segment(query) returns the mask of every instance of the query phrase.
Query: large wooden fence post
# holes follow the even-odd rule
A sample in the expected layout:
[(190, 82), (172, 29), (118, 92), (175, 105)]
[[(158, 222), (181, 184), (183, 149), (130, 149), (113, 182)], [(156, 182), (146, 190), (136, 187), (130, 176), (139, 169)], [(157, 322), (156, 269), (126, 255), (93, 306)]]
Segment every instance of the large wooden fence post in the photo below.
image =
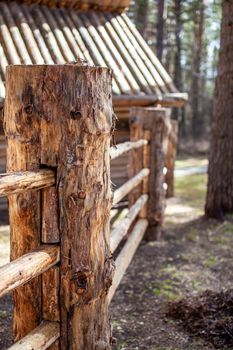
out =
[[(52, 244), (60, 239), (61, 244), (60, 286), (61, 335), (60, 350), (103, 350), (110, 349), (110, 325), (108, 312), (107, 295), (112, 279), (113, 266), (109, 245), (109, 224), (111, 200), (110, 179), (110, 162), (109, 151), (112, 126), (111, 69), (99, 67), (90, 67), (81, 63), (61, 65), (9, 66), (7, 70), (7, 91), (5, 113), (6, 134), (8, 143), (8, 171), (27, 170), (35, 170), (41, 168), (52, 168), (56, 173), (56, 187), (44, 191), (43, 195), (40, 191), (30, 192), (24, 195), (15, 195), (10, 197), (11, 249), (11, 257), (15, 258), (45, 242)], [(16, 339), (21, 338), (39, 323), (43, 316), (52, 314), (54, 309), (41, 308), (42, 293), (46, 299), (46, 293), (41, 292), (41, 288), (56, 288), (58, 270), (55, 269), (46, 275), (42, 275), (42, 287), (39, 277), (15, 293), (14, 325)], [(57, 293), (52, 291), (48, 294), (56, 299)], [(51, 277), (53, 283), (48, 283)], [(59, 318), (55, 311), (55, 317)]]
[(169, 198), (174, 196), (174, 179), (175, 161), (177, 148), (178, 130), (178, 124), (177, 120), (171, 120), (171, 130), (169, 134), (168, 141), (168, 145), (166, 157), (165, 164), (166, 169), (165, 182), (167, 186), (166, 193), (166, 197)]
[[(170, 121), (170, 110), (163, 108), (147, 108), (135, 107), (131, 109), (130, 114), (131, 140), (135, 141), (138, 137), (147, 139), (149, 142), (148, 147), (148, 153), (144, 151), (144, 155), (147, 159), (140, 158), (141, 154), (137, 156), (136, 154), (137, 150), (133, 151), (133, 157), (130, 157), (130, 162), (129, 167), (131, 177), (133, 172), (137, 172), (139, 167), (144, 163), (150, 170), (148, 185), (147, 184), (149, 197), (147, 208), (147, 217), (149, 221), (149, 228), (147, 231), (146, 239), (151, 240), (157, 239), (159, 237), (164, 217), (165, 203), (164, 177), (163, 170), (165, 163), (165, 159), (167, 151), (168, 137), (171, 126)], [(138, 190), (132, 192), (130, 204), (138, 197), (139, 188)], [(145, 184), (140, 187), (142, 192)]]

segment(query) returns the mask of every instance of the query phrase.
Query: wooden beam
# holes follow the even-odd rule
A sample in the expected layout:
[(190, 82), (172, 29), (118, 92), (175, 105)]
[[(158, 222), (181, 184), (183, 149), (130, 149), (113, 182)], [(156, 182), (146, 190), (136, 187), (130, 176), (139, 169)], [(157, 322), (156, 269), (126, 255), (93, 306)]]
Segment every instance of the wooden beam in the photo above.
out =
[(171, 120), (171, 126), (172, 126), (171, 130), (169, 134), (168, 142), (168, 146), (165, 163), (166, 170), (165, 177), (165, 182), (167, 186), (166, 193), (166, 197), (169, 198), (174, 196), (174, 175), (175, 161), (177, 148), (178, 132), (178, 121), (174, 120)]
[(52, 0), (19, 0), (18, 3), (35, 4), (44, 5), (52, 8), (57, 7), (72, 9), (76, 9), (85, 11), (94, 9), (103, 12), (114, 12), (121, 13), (126, 10), (130, 3), (130, 0), (120, 0), (112, 2), (113, 1), (107, 0), (100, 1), (96, 0), (73, 0), (75, 1), (67, 0), (60, 1)]
[(116, 268), (116, 270), (114, 276), (112, 285), (110, 288), (108, 295), (108, 299), (109, 303), (110, 303), (121, 280), (134, 255), (139, 245), (148, 226), (148, 221), (144, 219), (140, 219), (136, 224), (134, 228), (122, 250), (117, 258), (115, 262)]
[(43, 319), (49, 321), (60, 321), (60, 300), (59, 296), (60, 276), (59, 268), (58, 266), (54, 266), (42, 274), (42, 295), (43, 301), (42, 303)]
[(141, 96), (133, 95), (129, 95), (113, 96), (113, 101), (114, 107), (122, 107), (126, 106), (131, 107), (135, 106), (135, 107), (139, 106), (143, 107), (144, 106), (153, 106), (157, 104), (159, 104), (163, 107), (182, 107), (187, 103), (188, 99), (188, 94), (186, 93), (173, 93), (169, 94), (165, 94), (160, 96), (156, 95), (145, 95)]
[(142, 169), (139, 173), (129, 180), (127, 182), (114, 192), (113, 205), (117, 204), (120, 200), (124, 198), (127, 194), (139, 184), (141, 183), (144, 178), (150, 174), (150, 170), (146, 168), (144, 169)]
[(47, 188), (43, 189), (42, 194), (42, 226), (41, 241), (44, 243), (58, 243), (60, 239), (59, 224), (59, 220), (58, 199), (58, 195), (56, 186), (52, 186)]
[(111, 252), (114, 253), (122, 239), (126, 236), (130, 227), (134, 221), (137, 216), (140, 212), (146, 203), (148, 199), (148, 195), (145, 194), (140, 197), (130, 209), (128, 213), (124, 219), (112, 230), (110, 237), (110, 244)]
[(59, 324), (60, 323), (43, 321), (43, 322), (26, 336), (22, 339), (9, 348), (7, 349), (10, 350), (43, 350), (47, 349), (59, 338), (60, 334), (60, 328)]
[(19, 258), (1, 267), (0, 268), (0, 297), (21, 286), (38, 276), (59, 262), (60, 258), (60, 251), (58, 246), (54, 245), (42, 245), (41, 247), (30, 253), (26, 254)]
[[(149, 138), (149, 143), (148, 148), (149, 154), (144, 154), (145, 162), (143, 166), (147, 166), (150, 170), (150, 175), (148, 178), (148, 185), (145, 184), (145, 188), (148, 188), (149, 199), (147, 209), (147, 216), (149, 223), (149, 228), (146, 237), (149, 240), (157, 239), (161, 232), (161, 229), (164, 218), (164, 212), (166, 204), (164, 186), (164, 178), (163, 169), (165, 164), (165, 160), (167, 152), (168, 136), (171, 129), (170, 114), (170, 110), (163, 108), (147, 108), (133, 107), (130, 112), (130, 116), (131, 136), (135, 137), (135, 130), (139, 133), (141, 138)], [(133, 170), (137, 159), (135, 158), (133, 163), (132, 158), (129, 168)]]
[[(58, 65), (31, 65), (7, 66), (8, 81), (7, 90), (8, 102), (5, 111), (8, 116), (8, 125), (7, 130), (8, 148), (14, 137), (15, 148), (13, 152), (8, 151), (14, 166), (19, 150), (24, 150), (24, 154), (34, 151), (31, 165), (38, 165), (57, 169), (56, 188), (58, 192), (58, 207), (59, 229), (61, 233), (60, 294), (61, 322), (61, 349), (110, 349), (110, 323), (108, 313), (107, 293), (112, 281), (113, 266), (109, 240), (109, 223), (111, 203), (110, 168), (110, 157), (109, 153), (112, 128), (112, 117), (111, 82), (112, 72), (109, 68), (89, 66), (85, 63), (77, 62), (76, 64)], [(32, 220), (31, 212), (27, 209), (26, 216), (30, 224)], [(40, 234), (42, 217), (39, 216), (38, 228)], [(24, 322), (26, 310), (19, 315)], [(28, 158), (22, 157), (27, 167)], [(20, 227), (20, 236), (25, 235)], [(20, 203), (15, 202), (12, 210)], [(32, 148), (34, 140), (37, 146)], [(29, 243), (33, 233), (27, 239)], [(24, 200), (20, 205), (24, 208)], [(40, 208), (44, 209), (39, 200)], [(16, 221), (14, 225), (16, 231)]]
[[(44, 122), (36, 112), (34, 97), (31, 92), (32, 85), (28, 84), (27, 75), (23, 75), (21, 70), (25, 66), (17, 65), (11, 65), (7, 67), (6, 96), (4, 107), (4, 118), (5, 132), (7, 143), (7, 172), (39, 171), (41, 168), (41, 158), (40, 127)], [(13, 195), (8, 197), (11, 241), (11, 260), (14, 260), (38, 248), (41, 242), (40, 238), (41, 232), (41, 190), (29, 191)], [(32, 280), (28, 283), (14, 290), (13, 295), (14, 307), (13, 330), (14, 340), (16, 341), (22, 338), (39, 325), (41, 318), (41, 278), (37, 277)], [(47, 143), (46, 150), (49, 144)]]
[(133, 149), (136, 149), (148, 144), (147, 140), (137, 140), (139, 141), (131, 142), (126, 142), (119, 144), (115, 147), (111, 147), (110, 151), (110, 155), (111, 159), (112, 160)]
[(30, 171), (14, 172), (6, 174), (0, 174), (0, 197), (8, 196), (10, 195), (22, 193), (31, 190), (36, 190), (54, 185), (55, 183), (55, 176), (54, 171), (45, 169), (41, 170), (35, 171)]

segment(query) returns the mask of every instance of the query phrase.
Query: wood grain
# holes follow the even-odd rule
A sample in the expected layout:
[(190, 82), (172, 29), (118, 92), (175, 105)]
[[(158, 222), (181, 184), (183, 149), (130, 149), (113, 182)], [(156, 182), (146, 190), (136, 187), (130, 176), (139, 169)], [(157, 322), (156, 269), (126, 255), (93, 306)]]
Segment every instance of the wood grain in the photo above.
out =
[[(150, 172), (148, 180), (148, 184), (144, 184), (144, 189), (148, 188), (149, 199), (147, 209), (147, 216), (149, 223), (149, 228), (146, 237), (149, 240), (157, 239), (161, 232), (161, 227), (163, 222), (166, 203), (165, 198), (163, 169), (165, 164), (165, 160), (167, 152), (168, 142), (168, 136), (171, 130), (170, 115), (170, 111), (164, 108), (147, 108), (133, 107), (130, 116), (131, 134), (134, 141), (138, 134), (139, 135), (146, 138), (150, 137), (148, 148), (149, 154), (144, 153), (144, 157), (147, 157), (142, 161), (149, 166)], [(132, 158), (130, 167), (132, 172), (136, 165), (136, 156)]]
[(116, 271), (113, 280), (112, 286), (111, 286), (109, 291), (108, 298), (109, 303), (110, 303), (119, 284), (123, 276), (133, 257), (137, 248), (141, 241), (148, 226), (148, 221), (144, 219), (140, 219), (135, 225), (127, 241), (116, 260), (115, 264), (116, 266)]
[(58, 323), (53, 322), (48, 322), (44, 321), (36, 328), (21, 340), (16, 343), (7, 350), (43, 350), (47, 349), (59, 338), (60, 334), (60, 328)]
[(14, 194), (19, 194), (31, 190), (37, 190), (42, 188), (52, 186), (55, 182), (55, 178), (53, 170), (47, 170), (43, 170), (33, 171), (16, 172), (5, 174), (0, 174), (0, 197), (7, 196)]
[(148, 195), (144, 194), (145, 195), (142, 195), (130, 209), (128, 213), (124, 219), (111, 231), (110, 241), (110, 245), (112, 253), (114, 253), (122, 239), (126, 236), (130, 227), (134, 221), (137, 216), (140, 212), (146, 203), (148, 199)]
[(130, 151), (130, 150), (139, 148), (145, 145), (147, 145), (147, 140), (137, 140), (139, 141), (131, 142), (126, 142), (119, 144), (118, 143), (116, 147), (111, 147), (110, 152), (111, 160), (115, 159), (121, 155)]
[(144, 168), (146, 169), (143, 169), (137, 174), (118, 189), (114, 192), (113, 203), (113, 205), (117, 204), (119, 202), (137, 186), (141, 183), (142, 183), (143, 179), (149, 175), (150, 171), (148, 168)]
[(41, 247), (30, 253), (26, 254), (15, 260), (1, 267), (0, 268), (0, 277), (1, 275), (0, 284), (0, 297), (21, 286), (28, 282), (53, 266), (60, 261), (60, 251), (58, 246), (52, 245), (42, 245)]
[[(21, 167), (28, 165), (28, 155), (33, 170), (42, 164), (48, 168), (54, 169), (56, 173), (56, 187), (58, 191), (59, 217), (59, 231), (61, 235), (61, 284), (60, 288), (61, 308), (61, 349), (110, 349), (110, 329), (107, 299), (108, 290), (111, 284), (113, 268), (109, 244), (109, 224), (111, 201), (110, 178), (110, 157), (109, 152), (112, 129), (111, 70), (107, 68), (89, 66), (80, 62), (79, 64), (28, 66), (9, 66), (5, 110), (6, 135), (8, 140), (8, 153), (11, 158), (11, 167), (18, 165), (14, 155), (24, 150)], [(11, 223), (15, 227), (21, 223), (12, 217)], [(25, 216), (32, 221), (31, 211)], [(38, 207), (34, 214), (38, 216)], [(30, 170), (28, 169), (11, 169), (15, 170)], [(30, 202), (30, 208), (34, 206)], [(15, 124), (18, 128), (16, 133)]]

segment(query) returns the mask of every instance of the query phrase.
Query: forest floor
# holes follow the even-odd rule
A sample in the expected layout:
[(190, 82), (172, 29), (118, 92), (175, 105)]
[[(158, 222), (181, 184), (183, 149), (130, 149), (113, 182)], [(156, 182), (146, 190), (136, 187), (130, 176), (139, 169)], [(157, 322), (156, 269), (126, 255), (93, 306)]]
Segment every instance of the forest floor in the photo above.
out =
[[(168, 201), (165, 223), (161, 239), (154, 242), (142, 242), (113, 299), (111, 306), (114, 345), (112, 350), (192, 350), (233, 349), (233, 331), (228, 324), (233, 324), (231, 317), (233, 311), (230, 307), (231, 315), (228, 316), (229, 306), (233, 299), (232, 285), (233, 277), (233, 261), (232, 257), (233, 235), (233, 216), (226, 218), (224, 222), (204, 219), (203, 215), (206, 187), (206, 174), (193, 174), (176, 177), (176, 197)], [(12, 306), (10, 297), (0, 299), (0, 349), (4, 350), (11, 344), (11, 332)], [(202, 166), (206, 165), (206, 160), (188, 157), (177, 161), (177, 168)], [(3, 227), (0, 231), (0, 251), (5, 253), (1, 257), (0, 265), (6, 259), (8, 246), (7, 229)]]
[[(207, 178), (206, 174), (197, 174), (177, 177), (175, 187), (176, 197), (168, 200), (164, 230), (160, 240), (148, 243), (142, 242), (119, 287), (111, 304), (114, 344), (113, 350), (176, 350), (180, 349), (191, 350), (233, 349), (233, 312), (232, 308), (233, 298), (233, 216), (226, 218), (224, 222), (204, 219), (203, 212), (205, 199)], [(177, 168), (202, 166), (207, 164), (205, 159), (189, 159), (177, 161)]]

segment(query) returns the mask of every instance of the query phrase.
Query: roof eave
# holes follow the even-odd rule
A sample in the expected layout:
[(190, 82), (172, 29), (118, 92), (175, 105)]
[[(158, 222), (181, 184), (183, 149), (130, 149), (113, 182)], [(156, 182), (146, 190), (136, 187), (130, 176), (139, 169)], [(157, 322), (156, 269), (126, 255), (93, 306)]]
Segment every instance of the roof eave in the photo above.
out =
[(160, 105), (163, 107), (171, 107), (180, 108), (186, 105), (186, 104), (188, 100), (188, 94), (186, 93), (166, 93), (168, 94), (158, 95), (136, 95), (132, 96), (128, 95), (113, 96), (113, 101), (114, 107), (124, 107), (143, 106), (147, 106)]

